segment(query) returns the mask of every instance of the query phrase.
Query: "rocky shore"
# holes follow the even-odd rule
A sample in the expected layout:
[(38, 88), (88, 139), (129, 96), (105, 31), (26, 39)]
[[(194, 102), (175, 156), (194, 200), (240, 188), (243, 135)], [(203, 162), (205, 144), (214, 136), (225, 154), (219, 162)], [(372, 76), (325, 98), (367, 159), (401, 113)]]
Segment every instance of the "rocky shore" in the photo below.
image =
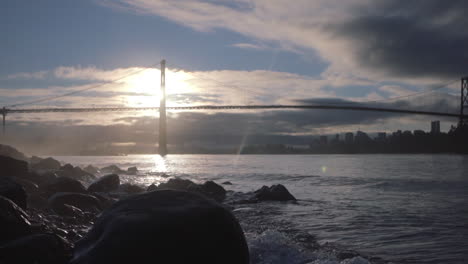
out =
[[(296, 249), (299, 257), (287, 256), (291, 263), (337, 263), (350, 264), (385, 263), (378, 259), (366, 259), (354, 251), (339, 250), (335, 247), (318, 244), (312, 235), (286, 229), (269, 216), (275, 211), (263, 212), (260, 204), (297, 203), (296, 198), (282, 185), (264, 186), (252, 193), (229, 192), (221, 185), (212, 181), (197, 183), (187, 179), (171, 178), (165, 183), (142, 186), (121, 183), (119, 174), (135, 174), (138, 170), (135, 166), (124, 170), (114, 166), (97, 169), (91, 165), (83, 168), (61, 163), (51, 158), (28, 157), (13, 149), (0, 145), (0, 235), (0, 264), (15, 263), (83, 264), (108, 263), (284, 263), (275, 259), (268, 259), (269, 254), (278, 254), (277, 249), (258, 246), (266, 236), (272, 241), (287, 240), (287, 244), (294, 244), (294, 249), (286, 254), (294, 254)], [(246, 241), (246, 234), (255, 238), (251, 241)], [(97, 173), (105, 175), (98, 178)], [(233, 183), (225, 182), (225, 186)]]

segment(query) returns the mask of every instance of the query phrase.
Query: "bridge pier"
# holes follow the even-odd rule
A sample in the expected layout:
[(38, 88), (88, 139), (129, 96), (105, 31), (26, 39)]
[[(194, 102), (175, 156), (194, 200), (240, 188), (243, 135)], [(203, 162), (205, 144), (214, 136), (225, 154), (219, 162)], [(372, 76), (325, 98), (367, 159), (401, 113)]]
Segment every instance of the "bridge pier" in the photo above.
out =
[(6, 118), (7, 110), (4, 106), (2, 110), (1, 109), (2, 118), (3, 116), (2, 129), (3, 135), (5, 135), (6, 131)]
[(460, 110), (459, 127), (468, 126), (468, 119), (466, 114), (465, 113), (465, 108), (467, 108), (468, 110), (468, 76), (461, 79), (461, 101)]
[(159, 150), (159, 154), (164, 157), (167, 153), (167, 130), (166, 126), (167, 122), (166, 117), (166, 103), (165, 80), (165, 65), (166, 61), (162, 59), (161, 64), (161, 71), (160, 96), (159, 119), (159, 136), (158, 134), (159, 142), (158, 148)]

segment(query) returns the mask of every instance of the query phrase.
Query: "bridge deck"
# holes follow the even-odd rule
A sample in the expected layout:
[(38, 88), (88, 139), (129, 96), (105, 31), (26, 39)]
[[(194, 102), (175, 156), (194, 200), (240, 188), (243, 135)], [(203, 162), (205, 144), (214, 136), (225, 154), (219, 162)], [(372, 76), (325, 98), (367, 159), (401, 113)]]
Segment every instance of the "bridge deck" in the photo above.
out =
[[(386, 108), (359, 106), (349, 106), (327, 105), (223, 105), (219, 106), (211, 105), (202, 105), (198, 106), (169, 106), (165, 108), (168, 110), (178, 111), (195, 110), (260, 110), (287, 109), (316, 109), (339, 110), (370, 111), (409, 114), (452, 117), (460, 118), (460, 114), (427, 111), (409, 110)], [(132, 111), (155, 110), (159, 110), (159, 107), (103, 107), (99, 108), (39, 108), (17, 109), (0, 109), (0, 114), (21, 113), (41, 113), (64, 112), (92, 112), (115, 111)], [(468, 116), (463, 116), (463, 118), (468, 118)]]

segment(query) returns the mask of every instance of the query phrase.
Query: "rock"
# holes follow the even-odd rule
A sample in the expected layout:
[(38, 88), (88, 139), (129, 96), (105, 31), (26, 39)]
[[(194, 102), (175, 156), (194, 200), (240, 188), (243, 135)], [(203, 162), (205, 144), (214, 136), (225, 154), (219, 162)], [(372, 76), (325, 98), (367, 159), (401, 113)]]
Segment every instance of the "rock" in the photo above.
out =
[(143, 188), (137, 185), (134, 185), (127, 183), (120, 185), (118, 190), (125, 193), (132, 194), (140, 193), (146, 191)]
[(5, 156), (0, 156), (0, 166), (1, 170), (0, 172), (1, 176), (19, 177), (23, 177), (24, 175), (28, 174), (28, 166), (27, 162), (9, 157)]
[(47, 199), (38, 193), (33, 193), (35, 194), (28, 195), (27, 200), (28, 208), (41, 209), (43, 209), (47, 207)]
[(27, 208), (27, 195), (25, 189), (19, 184), (12, 179), (10, 178), (9, 178), (4, 177), (0, 178), (0, 195), (9, 199), (22, 208), (25, 209)]
[(202, 193), (207, 196), (216, 200), (216, 201), (221, 202), (226, 198), (226, 190), (221, 186), (212, 181), (207, 181), (202, 185), (200, 186), (201, 190), (201, 194)]
[(119, 166), (113, 165), (109, 165), (111, 166), (104, 167), (99, 170), (103, 173), (119, 174), (123, 174), (126, 172), (118, 167)]
[(231, 185), (233, 184), (229, 181), (226, 181), (221, 184), (225, 185)]
[(95, 174), (99, 173), (99, 172), (98, 168), (95, 167), (91, 165), (86, 166), (83, 170), (84, 170), (84, 171), (89, 173), (91, 174)]
[(32, 156), (29, 160), (30, 165), (34, 165), (38, 163), (44, 159), (37, 156)]
[(155, 191), (158, 189), (158, 185), (157, 187), (154, 183), (148, 186), (146, 191), (148, 192)]
[(161, 190), (163, 189), (182, 190), (186, 190), (188, 189), (190, 185), (194, 185), (195, 183), (191, 181), (186, 179), (176, 178), (171, 178), (173, 179), (169, 179), (166, 183), (162, 183), (157, 186), (157, 189)]
[(0, 263), (37, 264), (62, 264), (67, 263), (71, 256), (71, 246), (66, 241), (54, 234), (36, 234), (34, 235), (26, 236), (10, 242), (0, 247)]
[(68, 192), (81, 193), (85, 193), (87, 192), (84, 186), (77, 180), (71, 178), (65, 177), (58, 177), (52, 182), (48, 184), (41, 188), (44, 192), (47, 197), (59, 192)]
[(16, 149), (10, 146), (6, 145), (0, 144), (0, 155), (10, 157), (14, 159), (24, 161), (28, 161), (28, 158), (22, 153)]
[(53, 208), (54, 212), (58, 214), (58, 215), (70, 217), (83, 217), (84, 213), (82, 210), (74, 206), (67, 204), (62, 204), (64, 205), (56, 206)]
[(137, 167), (129, 167), (127, 170), (127, 174), (136, 175), (138, 171)]
[(78, 193), (64, 192), (60, 192), (62, 193), (57, 193), (52, 196), (48, 199), (48, 205), (52, 210), (58, 214), (67, 210), (68, 209), (64, 209), (64, 205), (70, 205), (78, 208), (84, 211), (96, 212), (102, 210), (102, 205), (98, 198), (94, 196), (86, 194)]
[(118, 189), (120, 184), (120, 179), (118, 175), (116, 174), (108, 174), (110, 175), (106, 175), (99, 178), (95, 181), (88, 187), (88, 191), (91, 192), (109, 192), (114, 191)]
[(50, 157), (49, 157), (39, 161), (38, 163), (34, 164), (31, 166), (33, 170), (58, 170), (62, 167), (61, 166), (60, 162)]
[(39, 186), (35, 183), (29, 180), (20, 178), (15, 178), (14, 181), (21, 185), (23, 187), (27, 194), (31, 194), (36, 193), (39, 191)]
[(87, 172), (83, 170), (79, 167), (74, 167), (70, 164), (67, 164), (63, 166), (56, 172), (58, 176), (66, 177), (71, 178), (78, 180), (80, 180), (86, 182), (90, 182), (96, 179), (94, 175)]
[(296, 201), (296, 199), (283, 185), (279, 184), (275, 185), (273, 185), (270, 187), (264, 186), (255, 192), (255, 197), (260, 201)]
[(76, 243), (73, 256), (70, 264), (96, 264), (107, 263), (120, 264), (137, 263), (141, 264), (158, 263), (202, 263), (249, 264), (248, 248), (241, 228), (237, 221), (231, 213), (221, 205), (198, 194), (187, 192), (171, 190), (162, 190), (131, 196), (118, 202), (102, 213), (93, 227), (84, 238)]
[(0, 244), (10, 241), (22, 236), (30, 234), (31, 230), (31, 225), (29, 221), (29, 217), (22, 209), (9, 199), (2, 196), (0, 196)]

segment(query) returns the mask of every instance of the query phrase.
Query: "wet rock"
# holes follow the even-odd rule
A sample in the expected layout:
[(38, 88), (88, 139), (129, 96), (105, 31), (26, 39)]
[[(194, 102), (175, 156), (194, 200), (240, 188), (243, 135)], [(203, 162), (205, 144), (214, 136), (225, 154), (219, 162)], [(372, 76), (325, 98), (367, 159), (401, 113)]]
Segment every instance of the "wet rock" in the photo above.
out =
[(28, 208), (41, 209), (43, 209), (47, 207), (47, 199), (40, 194), (38, 193), (35, 193), (28, 195), (27, 200)]
[(34, 165), (38, 163), (44, 159), (37, 156), (32, 156), (29, 160), (30, 165)]
[(140, 193), (146, 191), (143, 188), (137, 185), (134, 185), (127, 183), (120, 185), (118, 190), (125, 193), (132, 194)]
[(232, 214), (216, 202), (194, 193), (171, 190), (162, 190), (131, 196), (116, 203), (102, 214), (85, 238), (76, 243), (73, 258), (70, 264), (94, 264), (107, 263), (120, 264), (137, 263), (141, 264), (158, 263), (215, 263), (236, 264), (249, 263), (249, 254), (244, 235), (239, 224)]
[(0, 144), (0, 155), (10, 157), (14, 159), (24, 161), (28, 161), (28, 158), (23, 153), (12, 147), (7, 145)]
[(94, 175), (87, 172), (83, 170), (79, 167), (74, 167), (70, 164), (67, 164), (63, 166), (55, 173), (59, 176), (71, 178), (82, 181), (89, 182), (95, 180), (96, 178)]
[(126, 172), (118, 167), (119, 166), (113, 165), (109, 165), (111, 166), (104, 167), (99, 170), (103, 173), (119, 174), (123, 174)]
[(12, 179), (7, 177), (4, 177), (0, 178), (0, 195), (9, 199), (22, 208), (25, 209), (27, 208), (27, 195), (25, 190), (22, 186)]
[(155, 191), (158, 189), (158, 186), (153, 183), (154, 184), (152, 184), (148, 186), (146, 191), (148, 192)]
[(138, 171), (137, 167), (129, 167), (127, 170), (127, 174), (134, 175), (136, 175)]
[(62, 204), (64, 205), (56, 206), (53, 208), (54, 212), (58, 214), (58, 215), (70, 217), (82, 217), (84, 214), (84, 212), (80, 209), (74, 206), (67, 204)]
[(91, 165), (89, 165), (84, 168), (83, 169), (84, 171), (89, 173), (91, 174), (95, 174), (99, 173), (99, 172), (98, 168), (95, 167)]
[(33, 170), (58, 170), (62, 167), (61, 166), (60, 162), (50, 157), (49, 157), (39, 161), (38, 163), (34, 164), (31, 166)]
[(169, 179), (167, 182), (159, 184), (156, 188), (160, 190), (164, 189), (181, 190), (186, 190), (188, 189), (190, 185), (194, 185), (195, 183), (191, 181), (186, 179), (176, 178), (171, 178), (173, 179)]
[(27, 194), (31, 194), (36, 193), (39, 191), (39, 186), (35, 183), (29, 180), (20, 178), (15, 178), (14, 181), (21, 185), (23, 187)]
[(273, 185), (269, 187), (265, 186), (264, 186), (255, 192), (255, 198), (259, 200), (260, 201), (296, 201), (296, 199), (283, 185), (279, 184), (275, 185)]
[(88, 191), (91, 192), (109, 192), (114, 191), (118, 189), (120, 184), (120, 179), (118, 175), (116, 174), (108, 174), (110, 175), (106, 175), (99, 178), (95, 181), (88, 187)]
[(52, 182), (42, 187), (41, 188), (47, 197), (59, 192), (87, 193), (85, 192), (87, 192), (84, 186), (77, 180), (67, 177), (58, 177)]
[(29, 216), (22, 209), (9, 199), (2, 196), (0, 196), (0, 244), (10, 241), (22, 236), (30, 234), (31, 230), (31, 225), (29, 220)]
[(0, 166), (1, 170), (0, 172), (0, 176), (19, 177), (23, 177), (24, 175), (28, 174), (28, 166), (27, 162), (20, 160), (15, 159), (7, 156), (0, 156)]
[(226, 190), (221, 186), (212, 181), (208, 181), (206, 182), (200, 186), (201, 192), (202, 193), (207, 196), (214, 199), (219, 202), (222, 202), (226, 197)]
[(80, 210), (92, 212), (98, 212), (103, 209), (100, 200), (94, 196), (89, 194), (77, 193), (63, 192), (61, 193), (57, 193), (52, 196), (48, 199), (48, 205), (52, 210), (58, 214), (61, 214), (58, 212), (62, 212), (68, 209), (64, 209), (64, 205), (70, 205), (79, 208)]
[(71, 247), (69, 243), (56, 235), (52, 234), (36, 234), (34, 235), (26, 236), (10, 242), (0, 247), (0, 263), (31, 264), (62, 264), (67, 263), (71, 256)]

